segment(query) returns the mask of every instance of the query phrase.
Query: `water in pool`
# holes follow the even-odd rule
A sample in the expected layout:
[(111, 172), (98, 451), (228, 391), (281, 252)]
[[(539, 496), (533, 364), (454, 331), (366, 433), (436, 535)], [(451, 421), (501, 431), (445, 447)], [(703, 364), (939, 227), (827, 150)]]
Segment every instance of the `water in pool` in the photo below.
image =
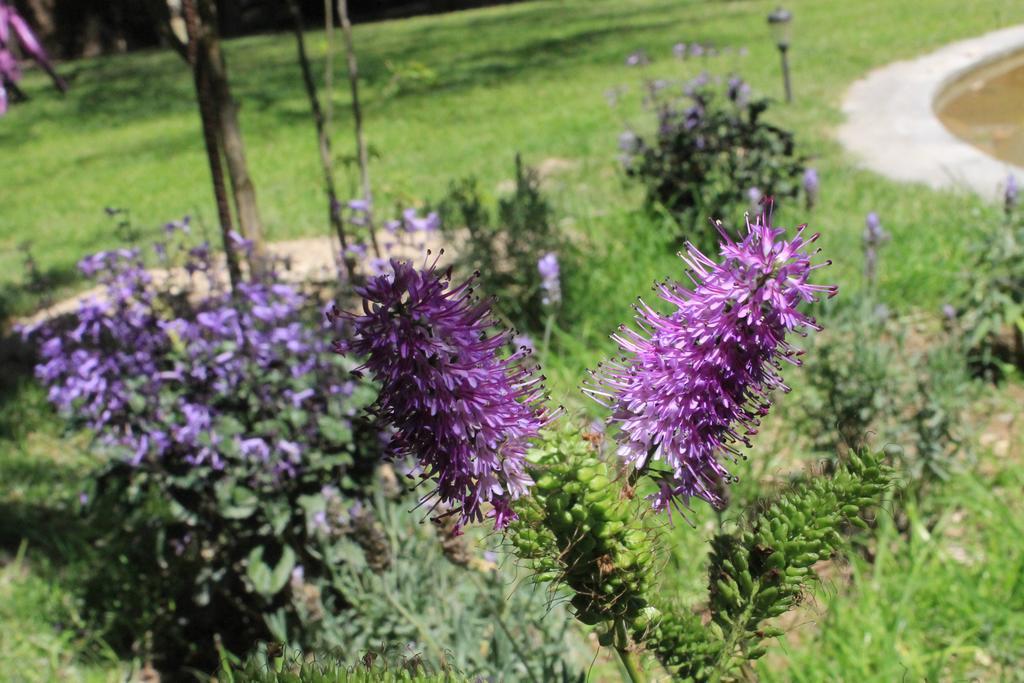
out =
[(945, 126), (957, 136), (998, 159), (1024, 166), (1024, 50), (970, 72), (945, 88), (935, 103), (936, 112)]

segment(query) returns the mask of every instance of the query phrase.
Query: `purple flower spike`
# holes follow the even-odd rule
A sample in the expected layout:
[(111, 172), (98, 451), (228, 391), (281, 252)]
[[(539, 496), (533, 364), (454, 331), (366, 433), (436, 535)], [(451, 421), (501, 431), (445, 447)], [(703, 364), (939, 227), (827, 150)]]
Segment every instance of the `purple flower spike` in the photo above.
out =
[(869, 212), (865, 220), (865, 228), (862, 238), (865, 260), (865, 278), (869, 286), (873, 286), (876, 280), (878, 252), (880, 246), (889, 240), (889, 236), (882, 226), (878, 215), (874, 212)]
[(544, 408), (543, 378), (521, 362), (529, 352), (521, 349), (504, 360), (497, 353), (509, 343), (509, 331), (495, 332), (489, 303), (472, 297), (475, 277), (458, 286), (450, 287), (450, 271), (438, 273), (435, 264), (421, 270), (404, 261), (391, 260), (392, 274), (376, 277), (357, 291), (364, 298), (362, 315), (334, 311), (333, 316), (348, 321), (354, 336), (335, 345), (337, 351), (365, 357), (361, 370), (368, 370), (381, 386), (375, 413), (395, 430), (390, 447), (397, 456), (410, 456), (419, 461), (421, 479), (434, 479), (437, 488), (423, 499), (437, 498), (440, 504), (461, 508), (459, 526), (484, 517), (482, 506), (490, 503), (495, 527), (501, 529), (516, 517), (510, 503), (527, 492), (533, 483), (523, 467), (529, 440), (553, 417)]
[(820, 187), (820, 183), (818, 173), (815, 168), (808, 167), (803, 174), (803, 187), (805, 194), (807, 208), (810, 209), (815, 205)]
[(538, 271), (541, 277), (541, 288), (543, 293), (542, 302), (545, 306), (558, 305), (561, 301), (562, 297), (560, 283), (560, 268), (557, 256), (554, 252), (548, 252), (538, 260)]
[(1014, 174), (1010, 173), (1007, 178), (1004, 194), (1004, 204), (1005, 212), (1010, 215), (1016, 207), (1018, 202), (1019, 189), (1017, 180)]
[(721, 505), (719, 489), (731, 477), (723, 462), (741, 457), (737, 444), (750, 445), (749, 437), (757, 432), (761, 416), (768, 413), (772, 390), (789, 391), (779, 373), (780, 360), (799, 365), (800, 350), (786, 342), (786, 333), (820, 329), (812, 318), (798, 311), (800, 304), (816, 301), (821, 294), (835, 295), (836, 287), (809, 284), (811, 272), (831, 262), (812, 265), (809, 247), (819, 235), (805, 236), (801, 225), (792, 239), (783, 239), (783, 229), (772, 227), (767, 209), (752, 225), (748, 219), (746, 236), (737, 243), (722, 231), (721, 263), (716, 263), (691, 245), (683, 256), (693, 288), (667, 280), (655, 286), (660, 298), (677, 309), (666, 316), (641, 301), (636, 307), (638, 331), (622, 325), (614, 338), (627, 355), (620, 360), (602, 365), (584, 391), (614, 411), (611, 420), (620, 424), (618, 455), (643, 472), (659, 461), (669, 468), (650, 472), (660, 486), (652, 501), (656, 510), (686, 507), (691, 496)]
[(685, 59), (687, 52), (687, 44), (682, 42), (675, 44), (672, 49), (674, 56), (679, 59)]
[(734, 76), (729, 79), (727, 87), (727, 96), (732, 102), (741, 107), (745, 106), (750, 99), (751, 89), (749, 85), (738, 77)]

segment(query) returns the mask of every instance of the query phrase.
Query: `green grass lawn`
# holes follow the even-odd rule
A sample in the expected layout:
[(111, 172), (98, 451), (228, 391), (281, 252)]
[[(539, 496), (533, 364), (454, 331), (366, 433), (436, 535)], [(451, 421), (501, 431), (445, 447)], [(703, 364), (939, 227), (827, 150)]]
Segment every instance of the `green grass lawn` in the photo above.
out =
[[(629, 313), (628, 303), (657, 277), (681, 272), (635, 189), (625, 185), (615, 159), (624, 115), (639, 123), (638, 84), (642, 77), (740, 73), (759, 92), (777, 96), (781, 88), (778, 58), (764, 19), (776, 3), (735, 0), (562, 0), (358, 26), (355, 33), (363, 75), (368, 136), (377, 155), (372, 168), (379, 205), (419, 205), (438, 200), (452, 179), (475, 174), (492, 195), (510, 174), (517, 150), (533, 165), (556, 157), (572, 164), (546, 184), (563, 222), (579, 239), (587, 259), (565, 277), (569, 310), (547, 366), (556, 398), (574, 409), (586, 409), (575, 390), (583, 371), (610, 350), (606, 334)], [(120, 245), (104, 206), (126, 207), (145, 236), (154, 236), (163, 222), (189, 213), (209, 227), (214, 214), (191, 79), (181, 59), (169, 52), (149, 52), (63, 64), (72, 87), (64, 99), (50, 92), (42, 76), (32, 73), (23, 86), (33, 99), (0, 119), (0, 311), (26, 312), (34, 301), (16, 290), (23, 277), (18, 245), (28, 240), (39, 263), (62, 292), (80, 286), (73, 264), (90, 251)], [(1014, 443), (1009, 460), (983, 454), (990, 467), (958, 475), (931, 504), (944, 511), (937, 529), (915, 529), (907, 543), (883, 523), (877, 561), (852, 560), (849, 581), (826, 582), (815, 598), (821, 615), (811, 614), (757, 670), (767, 680), (1022, 680), (1012, 663), (1024, 661), (1024, 570), (1020, 462), (1024, 444)], [(859, 287), (863, 216), (874, 209), (893, 238), (882, 255), (880, 295), (893, 309), (934, 311), (950, 296), (976, 225), (999, 212), (971, 195), (897, 184), (855, 168), (832, 138), (844, 89), (872, 68), (1024, 20), (1024, 5), (1008, 0), (860, 0), (797, 0), (788, 5), (796, 17), (791, 59), (796, 102), (772, 108), (772, 118), (792, 131), (821, 174), (821, 198), (812, 214), (784, 205), (779, 219), (786, 224), (808, 221), (823, 233), (822, 248), (836, 263), (827, 276), (847, 292)], [(18, 671), (15, 680), (117, 680), (120, 664), (76, 617), (74, 550), (59, 534), (35, 531), (33, 519), (52, 531), (74, 507), (81, 475), (90, 464), (81, 439), (66, 439), (22, 368), (0, 351), (0, 513), (0, 672)], [(271, 240), (326, 233), (316, 142), (289, 34), (249, 37), (227, 43), (229, 66), (261, 209)], [(677, 528), (674, 573), (688, 590), (702, 587), (685, 569), (708, 534), (701, 525)], [(681, 63), (671, 58), (671, 45), (679, 41), (748, 48), (749, 52)], [(334, 97), (336, 151), (341, 158), (353, 153), (346, 87), (340, 80)], [(431, 83), (411, 83), (390, 95), (391, 72), (420, 65), (437, 75)], [(653, 61), (642, 73), (624, 66), (626, 54), (644, 48)], [(631, 86), (620, 112), (609, 108), (603, 93), (620, 85)], [(323, 33), (307, 35), (318, 74), (323, 66)]]

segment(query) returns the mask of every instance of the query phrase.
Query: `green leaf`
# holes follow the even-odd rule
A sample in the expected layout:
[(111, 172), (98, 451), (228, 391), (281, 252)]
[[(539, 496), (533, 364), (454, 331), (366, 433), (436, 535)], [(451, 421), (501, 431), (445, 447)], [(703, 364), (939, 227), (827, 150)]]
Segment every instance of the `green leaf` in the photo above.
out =
[(253, 549), (248, 555), (246, 573), (255, 590), (260, 594), (268, 598), (272, 597), (282, 590), (288, 581), (296, 563), (296, 555), (290, 546), (284, 546), (281, 557), (276, 565), (272, 567), (263, 560), (265, 546), (260, 546)]
[(249, 518), (257, 511), (259, 501), (258, 496), (251, 489), (236, 484), (235, 480), (229, 478), (219, 481), (215, 488), (221, 514), (224, 518), (237, 520)]
[(352, 442), (352, 431), (351, 424), (347, 421), (328, 416), (322, 416), (318, 421), (318, 428), (322, 435), (332, 444), (347, 444)]

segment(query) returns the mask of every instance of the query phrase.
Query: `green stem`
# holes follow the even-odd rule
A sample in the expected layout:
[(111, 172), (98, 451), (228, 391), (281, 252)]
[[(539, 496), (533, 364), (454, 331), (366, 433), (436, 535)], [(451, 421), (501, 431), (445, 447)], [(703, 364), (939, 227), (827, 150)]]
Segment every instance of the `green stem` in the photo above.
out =
[(758, 592), (758, 585), (754, 590), (747, 601), (746, 606), (738, 617), (733, 622), (724, 643), (721, 657), (716, 663), (712, 674), (709, 680), (713, 683), (719, 683), (732, 668), (735, 657), (735, 652), (740, 640), (746, 634), (746, 626), (753, 614), (754, 601)]
[(541, 362), (542, 364), (546, 363), (550, 339), (555, 318), (554, 311), (550, 311), (545, 322), (545, 327), (541, 351)]
[(502, 617), (503, 606), (499, 600), (495, 599), (493, 595), (482, 583), (478, 576), (470, 571), (469, 576), (482, 595), (487, 595), (492, 601), (496, 610), (494, 616), (498, 624), (508, 639), (514, 651), (526, 670), (528, 676), (533, 683), (539, 683), (529, 663), (529, 660), (511, 631)]
[(624, 622), (621, 620), (616, 620), (615, 625), (615, 633), (614, 642), (616, 651), (632, 683), (646, 683), (647, 679), (643, 671), (640, 667), (636, 653), (630, 650)]

